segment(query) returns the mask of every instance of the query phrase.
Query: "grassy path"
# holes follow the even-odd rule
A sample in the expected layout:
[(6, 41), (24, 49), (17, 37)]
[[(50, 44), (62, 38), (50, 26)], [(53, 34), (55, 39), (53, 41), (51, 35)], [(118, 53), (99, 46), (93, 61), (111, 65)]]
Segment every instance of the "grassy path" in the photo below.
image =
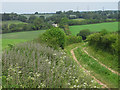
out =
[[(112, 72), (107, 68), (103, 66), (95, 60), (93, 60), (95, 59), (86, 54), (83, 50), (83, 49), (85, 46), (86, 48), (85, 43), (79, 43), (77, 44), (73, 44), (66, 47), (65, 50), (69, 55), (70, 56), (72, 56), (70, 57), (75, 59), (73, 60), (77, 60), (76, 62), (80, 67), (81, 68), (83, 67), (87, 73), (89, 72), (91, 76), (93, 76), (94, 79), (97, 79), (95, 80), (104, 86), (102, 87), (117, 88), (118, 88), (119, 83), (118, 85), (119, 78), (118, 80), (118, 78), (119, 76), (115, 73)], [(105, 65), (107, 66), (106, 63)]]
[(104, 84), (100, 81), (90, 74), (88, 70), (87, 70), (83, 67), (82, 67), (75, 56), (74, 51), (75, 50), (79, 47), (77, 47), (73, 49), (72, 48), (71, 53), (72, 55), (74, 60), (76, 61), (80, 68), (81, 68), (93, 78), (94, 78), (94, 80), (98, 81), (96, 82), (103, 86), (103, 88), (108, 88), (107, 85)]
[(118, 73), (118, 72), (113, 70), (102, 63), (98, 61), (100, 60), (98, 60), (94, 57), (89, 54), (85, 49), (87, 48), (85, 46), (82, 50), (90, 57), (97, 61), (98, 63), (106, 68), (112, 72), (118, 75), (120, 75), (120, 73)]

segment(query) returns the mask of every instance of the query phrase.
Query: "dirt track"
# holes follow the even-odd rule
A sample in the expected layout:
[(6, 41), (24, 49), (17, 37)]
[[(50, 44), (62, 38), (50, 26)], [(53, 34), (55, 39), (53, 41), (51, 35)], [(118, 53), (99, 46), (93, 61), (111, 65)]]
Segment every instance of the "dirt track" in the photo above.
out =
[(120, 75), (120, 73), (117, 72), (108, 67), (100, 62), (95, 58), (92, 56), (85, 50), (87, 48), (83, 48), (83, 51), (90, 57), (97, 61), (98, 63), (106, 68), (112, 72), (118, 75)]
[(73, 59), (76, 61), (80, 68), (81, 68), (93, 78), (95, 79), (93, 80), (96, 80), (99, 84), (103, 86), (102, 88), (108, 88), (107, 85), (104, 84), (93, 76), (87, 71), (89, 70), (87, 70), (83, 67), (82, 67), (75, 56), (74, 51), (74, 50), (78, 48), (77, 46), (76, 48), (72, 49), (71, 52)]

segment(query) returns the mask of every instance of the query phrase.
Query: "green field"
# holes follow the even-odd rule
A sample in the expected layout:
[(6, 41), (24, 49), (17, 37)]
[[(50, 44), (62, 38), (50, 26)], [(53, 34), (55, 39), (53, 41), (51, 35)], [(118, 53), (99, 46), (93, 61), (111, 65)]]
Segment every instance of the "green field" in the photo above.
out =
[(36, 31), (32, 31), (20, 32), (12, 33), (2, 34), (2, 49), (4, 49), (8, 47), (8, 44), (12, 44), (12, 45), (23, 42), (35, 39), (36, 38), (41, 34), (46, 31), (44, 30), (40, 30)]
[(79, 33), (80, 31), (81, 30), (88, 29), (92, 32), (97, 32), (102, 30), (105, 29), (110, 32), (118, 31), (118, 22), (108, 22), (106, 23), (101, 23), (95, 24), (81, 25), (77, 25), (71, 26), (69, 27), (72, 34), (73, 35), (75, 35)]
[(86, 19), (78, 18), (80, 19), (71, 19), (77, 21), (82, 21)]
[(26, 23), (21, 21), (15, 20), (11, 20), (9, 21), (2, 21), (2, 24), (26, 24)]

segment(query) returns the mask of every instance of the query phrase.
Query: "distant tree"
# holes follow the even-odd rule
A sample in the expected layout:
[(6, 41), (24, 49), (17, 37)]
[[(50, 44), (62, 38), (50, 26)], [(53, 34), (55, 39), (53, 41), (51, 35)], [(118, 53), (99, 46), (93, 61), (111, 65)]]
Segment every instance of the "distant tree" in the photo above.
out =
[(35, 14), (40, 14), (37, 12), (35, 12)]
[(31, 15), (28, 20), (28, 23), (33, 23), (34, 21), (37, 17), (33, 15)]
[(61, 11), (57, 11), (56, 14), (61, 14), (63, 12)]
[(26, 22), (27, 21), (27, 17), (19, 15), (18, 20), (23, 21), (21, 22)]

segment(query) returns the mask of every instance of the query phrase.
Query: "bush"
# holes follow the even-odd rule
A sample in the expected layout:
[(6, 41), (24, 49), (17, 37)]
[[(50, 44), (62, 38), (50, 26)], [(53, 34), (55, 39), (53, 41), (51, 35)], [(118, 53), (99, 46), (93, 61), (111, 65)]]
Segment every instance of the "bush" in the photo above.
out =
[(82, 30), (76, 35), (78, 36), (82, 36), (82, 38), (84, 41), (89, 34), (90, 36), (90, 30), (88, 29), (84, 30)]
[(114, 33), (108, 33), (101, 31), (103, 32), (97, 33), (95, 33), (88, 36), (87, 40), (89, 44), (90, 45), (94, 45), (94, 46), (103, 50), (104, 50), (114, 53), (114, 54), (118, 52), (119, 50), (119, 49), (118, 45), (119, 47), (118, 42), (118, 34)]
[(80, 43), (82, 41), (82, 37), (80, 36), (67, 36), (67, 45), (68, 45), (76, 43)]
[(49, 46), (54, 48), (55, 49), (59, 48), (57, 47), (62, 47), (60, 48), (64, 49), (66, 42), (66, 36), (64, 32), (65, 31), (63, 31), (59, 28), (52, 28), (48, 30), (38, 38), (39, 43), (40, 42), (44, 42), (45, 43)]

